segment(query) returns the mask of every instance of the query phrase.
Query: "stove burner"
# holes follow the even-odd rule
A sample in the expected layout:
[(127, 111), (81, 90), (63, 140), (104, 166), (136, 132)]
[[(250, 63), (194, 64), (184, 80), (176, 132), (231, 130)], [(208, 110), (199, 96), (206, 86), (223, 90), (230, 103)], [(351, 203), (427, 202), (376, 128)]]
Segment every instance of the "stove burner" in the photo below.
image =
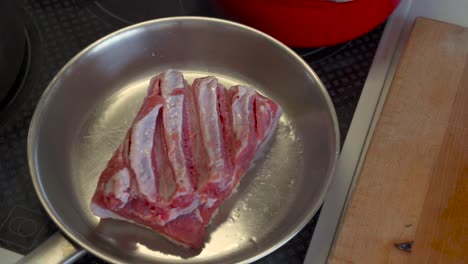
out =
[(294, 48), (293, 50), (301, 56), (306, 62), (310, 63), (314, 62), (318, 62), (326, 58), (335, 54), (343, 49), (348, 43), (343, 43), (345, 44), (340, 44), (332, 46), (315, 48)]
[(21, 95), (23, 90), (27, 90), (36, 83), (38, 72), (31, 71), (32, 66), (38, 66), (39, 61), (40, 47), (39, 35), (38, 30), (31, 17), (29, 17), (24, 11), (22, 15), (24, 19), (24, 33), (25, 39), (24, 54), (19, 71), (13, 84), (7, 92), (4, 97), (0, 98), (0, 123), (4, 117), (10, 115), (6, 112), (15, 110), (14, 109), (10, 109)]
[(25, 29), (26, 43), (26, 44), (24, 48), (24, 54), (22, 62), (16, 78), (9, 90), (6, 93), (4, 97), (0, 98), (0, 111), (2, 110), (9, 105), (9, 104), (15, 97), (20, 89), (23, 85), (26, 78), (26, 76), (29, 70), (30, 60), (30, 45), (28, 39), (28, 35)]
[(98, 17), (118, 26), (126, 26), (148, 20), (165, 17), (174, 16), (215, 16), (215, 12), (207, 0), (203, 0), (137, 0), (132, 2), (124, 0), (119, 1), (111, 0), (85, 0), (83, 1), (78, 1), (77, 4), (85, 7), (88, 9)]

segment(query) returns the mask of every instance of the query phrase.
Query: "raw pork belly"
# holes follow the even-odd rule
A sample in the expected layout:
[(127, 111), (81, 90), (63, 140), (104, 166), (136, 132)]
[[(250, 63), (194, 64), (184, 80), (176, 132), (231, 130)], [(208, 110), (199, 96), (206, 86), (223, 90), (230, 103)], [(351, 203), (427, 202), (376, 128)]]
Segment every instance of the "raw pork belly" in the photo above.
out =
[(120, 146), (116, 150), (100, 177), (91, 204), (91, 209), (94, 214), (102, 218), (114, 218), (128, 221), (142, 225), (159, 233), (176, 243), (187, 247), (200, 248), (204, 241), (205, 227), (209, 224), (214, 213), (224, 200), (229, 197), (241, 178), (252, 164), (256, 154), (267, 142), (276, 129), (282, 110), (277, 103), (259, 94), (253, 89), (240, 85), (227, 89), (221, 85), (215, 77), (207, 77), (196, 79), (191, 87), (181, 73), (173, 70), (168, 70), (152, 78), (146, 97), (133, 123)]

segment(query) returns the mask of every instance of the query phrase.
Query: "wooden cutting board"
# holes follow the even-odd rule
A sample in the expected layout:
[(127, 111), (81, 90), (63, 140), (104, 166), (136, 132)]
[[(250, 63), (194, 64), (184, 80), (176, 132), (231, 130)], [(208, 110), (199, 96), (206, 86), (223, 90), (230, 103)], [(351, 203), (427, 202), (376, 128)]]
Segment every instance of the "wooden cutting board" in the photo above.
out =
[(410, 37), (403, 53), (362, 167), (329, 258), (329, 263), (468, 263), (468, 29), (455, 25), (422, 18), (418, 18), (414, 23)]

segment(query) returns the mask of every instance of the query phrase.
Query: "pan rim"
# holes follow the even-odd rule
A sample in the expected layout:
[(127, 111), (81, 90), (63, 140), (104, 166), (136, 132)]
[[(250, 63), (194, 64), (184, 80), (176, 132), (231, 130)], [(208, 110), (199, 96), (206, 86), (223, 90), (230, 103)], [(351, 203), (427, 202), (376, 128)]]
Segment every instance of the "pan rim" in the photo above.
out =
[(327, 90), (318, 76), (304, 60), (292, 50), (284, 44), (269, 35), (251, 27), (235, 22), (217, 18), (190, 16), (181, 16), (177, 17), (173, 17), (150, 20), (126, 27), (109, 34), (97, 40), (82, 50), (66, 63), (50, 82), (40, 98), (33, 114), (30, 124), (27, 142), (27, 152), (29, 169), (35, 190), (44, 209), (54, 222), (67, 237), (71, 239), (81, 247), (96, 256), (112, 263), (121, 263), (118, 259), (113, 256), (94, 248), (85, 241), (79, 238), (79, 234), (62, 221), (60, 213), (55, 210), (43, 188), (40, 178), (40, 174), (37, 169), (35, 152), (38, 140), (38, 132), (46, 103), (57, 88), (56, 84), (65, 71), (91, 50), (96, 47), (117, 36), (126, 32), (137, 28), (154, 24), (172, 22), (195, 21), (222, 24), (248, 31), (256, 35), (269, 41), (301, 64), (306, 72), (314, 79), (327, 106), (333, 125), (333, 131), (335, 136), (334, 155), (324, 185), (316, 203), (294, 229), (277, 242), (256, 255), (250, 256), (242, 261), (242, 263), (249, 263), (259, 259), (271, 253), (286, 243), (300, 231), (312, 218), (316, 213), (323, 202), (332, 180), (339, 155), (340, 143), (340, 135), (338, 121), (335, 109)]

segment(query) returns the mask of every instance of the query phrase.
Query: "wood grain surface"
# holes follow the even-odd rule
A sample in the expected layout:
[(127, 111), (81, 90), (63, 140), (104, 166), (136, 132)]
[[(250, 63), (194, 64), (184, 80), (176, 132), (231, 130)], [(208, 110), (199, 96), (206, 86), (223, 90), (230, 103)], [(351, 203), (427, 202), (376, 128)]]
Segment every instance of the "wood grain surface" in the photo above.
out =
[(414, 246), (409, 263), (468, 263), (468, 60), (465, 65), (462, 80), (459, 85), (452, 111), (451, 117), (435, 167), (431, 178), (431, 182), (426, 197), (421, 218), (418, 225)]
[[(406, 45), (369, 147), (329, 259), (329, 263), (449, 263), (468, 262), (466, 252), (468, 223), (467, 210), (468, 139), (467, 135), (468, 77), (468, 29), (462, 27), (419, 17), (414, 23), (410, 37)], [(412, 252), (406, 252), (395, 247), (395, 243), (414, 242)]]

